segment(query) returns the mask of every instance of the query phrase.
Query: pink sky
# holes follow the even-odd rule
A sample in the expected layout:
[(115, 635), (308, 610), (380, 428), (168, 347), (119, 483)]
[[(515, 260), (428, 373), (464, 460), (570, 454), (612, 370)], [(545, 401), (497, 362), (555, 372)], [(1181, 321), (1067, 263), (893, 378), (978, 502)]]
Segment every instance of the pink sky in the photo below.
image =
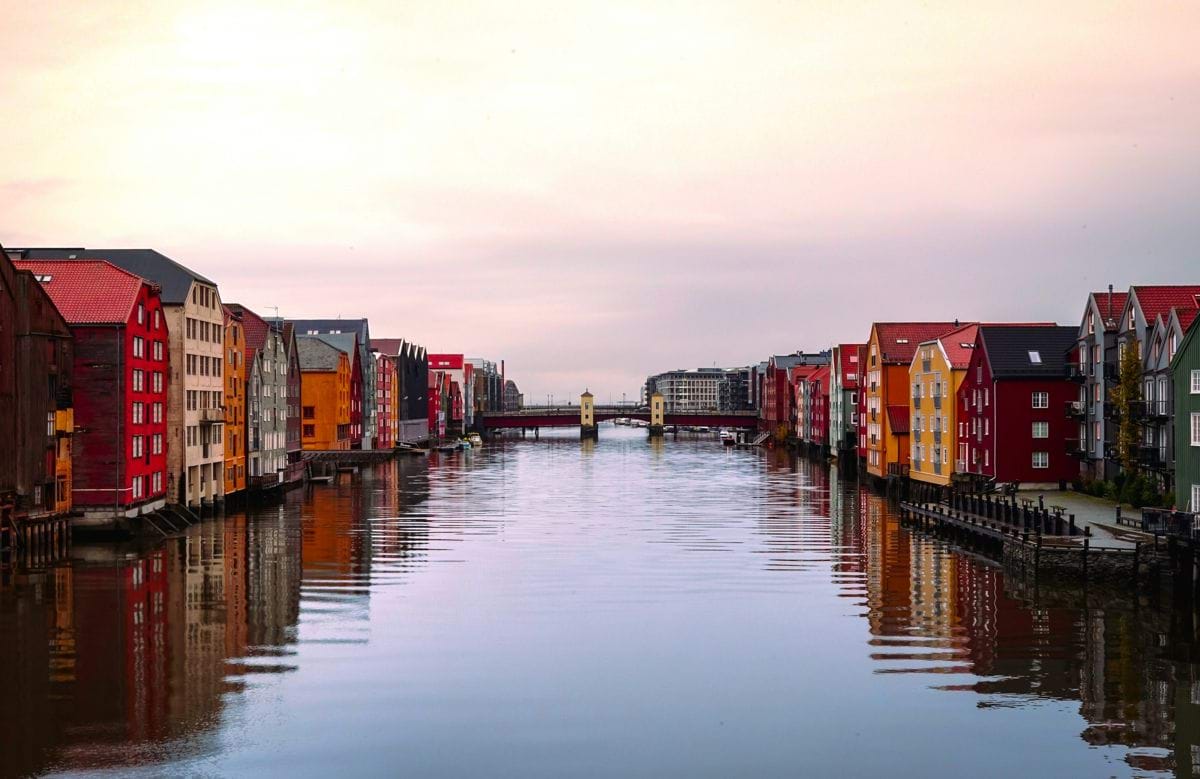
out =
[(576, 395), (587, 385), (602, 399), (636, 393), (645, 374), (668, 368), (745, 364), (778, 352), (864, 339), (874, 318), (963, 318), (1077, 321), (1088, 289), (1144, 281), (1200, 281), (1200, 3), (1145, 3), (396, 3), (392, 2), (28, 3), (8, 7), (0, 36), (4, 144), (0, 144), (0, 241), (7, 245), (155, 247), (215, 279), (225, 300), (293, 316), (368, 315), (375, 334), (412, 337), (432, 349), (503, 359), (530, 399)]

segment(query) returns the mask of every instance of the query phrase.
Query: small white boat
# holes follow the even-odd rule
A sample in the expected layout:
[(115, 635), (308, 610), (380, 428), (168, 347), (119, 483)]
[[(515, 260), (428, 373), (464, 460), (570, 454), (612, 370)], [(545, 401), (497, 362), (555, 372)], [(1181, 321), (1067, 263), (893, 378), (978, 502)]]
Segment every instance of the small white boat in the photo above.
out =
[(737, 434), (732, 431), (722, 431), (720, 434), (721, 443), (725, 446), (734, 446), (737, 442)]

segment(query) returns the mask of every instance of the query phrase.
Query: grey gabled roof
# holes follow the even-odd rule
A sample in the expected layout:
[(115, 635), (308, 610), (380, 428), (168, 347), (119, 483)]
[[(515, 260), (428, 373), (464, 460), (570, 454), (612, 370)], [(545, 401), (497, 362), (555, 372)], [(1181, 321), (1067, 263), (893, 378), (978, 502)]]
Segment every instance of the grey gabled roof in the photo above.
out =
[(326, 342), (319, 336), (299, 335), (296, 339), (297, 349), (300, 367), (302, 371), (337, 371), (339, 364), (339, 357), (344, 351)]
[[(997, 379), (1047, 377), (1065, 377), (1069, 353), (1076, 347), (1078, 336), (1078, 327), (1020, 325), (998, 326), (980, 325), (979, 338), (984, 347), (993, 377)], [(1038, 352), (1041, 362), (1036, 364), (1031, 360), (1030, 352)]]
[(334, 319), (290, 319), (297, 331), (298, 335), (307, 334), (311, 331), (315, 331), (319, 334), (330, 333), (335, 330), (340, 331), (341, 334), (352, 333), (358, 334), (360, 343), (365, 345), (369, 340), (369, 324), (367, 318), (358, 318), (348, 319), (336, 318)]
[(129, 272), (156, 283), (161, 287), (161, 301), (167, 304), (184, 304), (192, 283), (196, 281), (216, 287), (216, 283), (153, 249), (105, 249), (63, 248), (28, 248), (19, 250), (23, 259), (40, 260), (63, 260), (76, 259), (105, 260)]
[(345, 353), (350, 357), (352, 361), (358, 344), (356, 333), (324, 334), (325, 333), (312, 336), (306, 336), (319, 339), (331, 346)]

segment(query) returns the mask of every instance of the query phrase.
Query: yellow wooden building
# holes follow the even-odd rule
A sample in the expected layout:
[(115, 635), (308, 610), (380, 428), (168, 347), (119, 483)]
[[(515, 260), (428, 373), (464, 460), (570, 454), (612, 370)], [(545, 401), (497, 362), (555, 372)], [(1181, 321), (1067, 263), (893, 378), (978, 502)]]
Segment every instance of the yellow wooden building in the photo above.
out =
[(909, 367), (910, 409), (909, 475), (911, 479), (941, 486), (948, 486), (956, 469), (955, 458), (957, 419), (957, 394), (966, 373), (974, 347), (978, 325), (972, 323), (950, 331), (939, 337), (926, 340), (919, 344)]

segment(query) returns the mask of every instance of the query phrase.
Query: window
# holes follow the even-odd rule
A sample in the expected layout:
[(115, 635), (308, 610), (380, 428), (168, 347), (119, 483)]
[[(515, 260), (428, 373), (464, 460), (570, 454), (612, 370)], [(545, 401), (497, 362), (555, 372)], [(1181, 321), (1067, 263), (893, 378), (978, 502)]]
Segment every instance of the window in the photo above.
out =
[(152, 405), (152, 421), (155, 423), (161, 423), (163, 420), (163, 404), (160, 402), (154, 402)]
[(164, 347), (162, 341), (153, 341), (153, 359), (160, 362), (164, 360)]
[(1032, 408), (1037, 409), (1047, 409), (1049, 406), (1049, 397), (1048, 392), (1032, 392)]
[(132, 424), (141, 424), (144, 420), (144, 404), (141, 402), (134, 402), (132, 405)]
[(136, 368), (132, 373), (132, 379), (133, 391), (138, 392), (144, 391), (144, 371)]
[(153, 373), (152, 382), (152, 388), (154, 393), (161, 393), (163, 390), (163, 373), (157, 371)]
[(1200, 369), (1193, 369), (1190, 373), (1190, 394), (1200, 394)]
[(132, 436), (132, 457), (137, 458), (144, 456), (144, 437), (140, 435)]
[(303, 437), (310, 438), (315, 436), (315, 425), (309, 424), (305, 424), (303, 427)]
[(1190, 439), (1191, 446), (1200, 446), (1200, 413), (1194, 411), (1190, 416), (1190, 430), (1191, 434)]
[(303, 406), (303, 419), (315, 419), (315, 406)]
[(157, 455), (163, 454), (163, 435), (159, 433), (152, 436), (152, 442), (151, 453)]
[(145, 355), (144, 344), (145, 342), (143, 338), (139, 336), (134, 336), (132, 341), (133, 351), (133, 356), (137, 358), (143, 358)]
[(161, 492), (163, 489), (163, 476), (162, 472), (157, 472), (153, 474), (152, 481), (152, 488), (155, 493)]
[(138, 499), (144, 497), (144, 476), (135, 476), (132, 480), (132, 495), (134, 499)]
[(1049, 467), (1049, 456), (1048, 452), (1032, 452), (1032, 467), (1036, 469), (1045, 469)]
[(1034, 350), (1030, 350), (1028, 354), (1031, 364), (1038, 365), (1042, 364), (1042, 359), (1039, 351)]
[(1043, 439), (1049, 437), (1049, 423), (1044, 421), (1036, 421), (1032, 423), (1032, 437), (1036, 439)]
[(157, 330), (161, 329), (161, 311), (157, 309), (153, 313), (153, 328)]
[(145, 308), (142, 303), (138, 303), (136, 310), (136, 320), (139, 325), (145, 325)]

